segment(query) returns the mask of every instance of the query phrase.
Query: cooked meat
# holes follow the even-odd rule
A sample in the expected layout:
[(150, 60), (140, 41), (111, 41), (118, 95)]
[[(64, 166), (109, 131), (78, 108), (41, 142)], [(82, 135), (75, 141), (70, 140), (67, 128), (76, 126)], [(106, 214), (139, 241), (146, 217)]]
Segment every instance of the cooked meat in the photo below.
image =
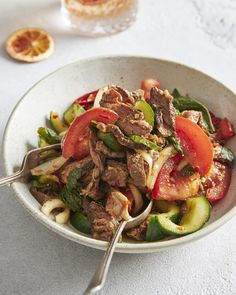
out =
[(98, 123), (97, 126), (97, 128), (103, 132), (112, 133), (120, 144), (127, 147), (131, 149), (147, 149), (147, 147), (141, 143), (136, 143), (131, 140), (124, 135), (118, 126), (111, 124), (106, 125), (103, 123)]
[(32, 186), (30, 189), (31, 194), (33, 195), (38, 202), (42, 205), (47, 201), (53, 199), (54, 199), (57, 197), (50, 194), (51, 195), (49, 195), (43, 192), (38, 190), (37, 188)]
[(129, 205), (129, 201), (127, 197), (120, 192), (114, 190), (113, 192), (112, 190), (107, 199), (106, 207), (105, 208), (108, 213), (119, 221), (123, 219), (124, 220), (128, 220), (130, 217), (128, 210)]
[(118, 226), (118, 224), (117, 220), (108, 213), (103, 206), (93, 201), (91, 203), (87, 203), (84, 209), (88, 216), (89, 220), (90, 221), (92, 230), (91, 229), (92, 236), (93, 238), (106, 241), (110, 241), (115, 231)]
[(105, 145), (102, 141), (98, 141), (96, 144), (96, 150), (98, 153), (102, 153), (104, 155), (109, 158), (124, 158), (125, 156), (125, 152), (122, 151), (118, 152), (112, 150)]
[(197, 124), (202, 128), (206, 130), (207, 130), (207, 126), (203, 118), (202, 112), (198, 111), (191, 110), (187, 110), (182, 112), (182, 116), (188, 119)]
[(146, 236), (147, 227), (148, 223), (146, 219), (145, 221), (141, 223), (138, 227), (130, 229), (130, 230), (126, 232), (128, 233), (126, 233), (128, 237), (132, 238), (139, 241), (144, 241)]
[(101, 175), (102, 171), (103, 173), (104, 168), (104, 164), (105, 158), (104, 154), (100, 153), (96, 150), (96, 145), (98, 141), (94, 134), (91, 133), (91, 135), (89, 141), (89, 148), (91, 157), (96, 167), (99, 169)]
[(104, 93), (100, 102), (100, 106), (104, 107), (108, 107), (110, 103), (111, 104), (121, 102), (123, 101), (122, 96), (114, 87), (110, 87), (108, 91)]
[(99, 185), (101, 176), (104, 170), (104, 167), (105, 157), (103, 154), (96, 151), (97, 138), (92, 134), (91, 135), (89, 140), (89, 144), (90, 154), (95, 166), (93, 170), (91, 180), (86, 187), (81, 191), (84, 196), (88, 196), (94, 199), (94, 200), (98, 200), (103, 197), (99, 190)]
[(116, 112), (119, 116), (119, 118), (116, 124), (126, 135), (143, 135), (148, 134), (150, 133), (152, 128), (147, 121), (144, 120), (144, 117), (143, 113), (139, 111), (134, 109), (132, 105), (123, 103), (122, 102), (112, 103), (107, 103), (101, 102), (101, 106), (108, 108)]
[(144, 99), (144, 90), (140, 89), (138, 89), (136, 90), (131, 92), (130, 95), (134, 100), (134, 101), (138, 101), (139, 100)]
[(130, 152), (132, 151), (128, 152), (127, 153), (127, 165), (129, 173), (132, 179), (134, 184), (138, 187), (144, 187), (146, 184), (146, 177), (144, 161), (143, 157), (139, 154), (135, 152)]
[(94, 166), (94, 164), (91, 157), (89, 156), (81, 160), (70, 163), (65, 166), (64, 167), (60, 172), (59, 175), (60, 179), (63, 183), (67, 183), (67, 180), (69, 175), (71, 171), (77, 168), (81, 168), (85, 170), (86, 171), (92, 169)]
[(126, 164), (121, 163), (117, 161), (112, 160), (108, 160), (107, 163), (107, 165), (102, 176), (102, 180), (106, 182), (111, 186), (115, 187), (116, 186), (121, 187), (125, 187), (127, 183), (128, 176), (128, 172)]
[(151, 103), (155, 113), (156, 127), (160, 134), (165, 137), (170, 136), (175, 132), (175, 111), (174, 107), (172, 103), (173, 98), (169, 93), (167, 90), (162, 91), (162, 90), (155, 87), (153, 87), (150, 93)]
[(133, 97), (132, 96), (128, 91), (118, 86), (114, 86), (115, 90), (122, 96), (122, 102), (127, 103), (135, 104), (133, 103), (135, 102)]

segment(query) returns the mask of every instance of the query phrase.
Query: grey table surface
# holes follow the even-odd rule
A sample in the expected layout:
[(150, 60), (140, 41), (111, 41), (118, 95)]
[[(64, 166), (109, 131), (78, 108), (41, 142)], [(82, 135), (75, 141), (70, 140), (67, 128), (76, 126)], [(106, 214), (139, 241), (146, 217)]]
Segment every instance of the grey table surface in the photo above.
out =
[[(235, 90), (236, 54), (236, 0), (230, 0), (161, 0), (141, 0), (138, 19), (134, 26), (125, 32), (109, 37), (94, 39), (77, 37), (67, 31), (61, 21), (59, 0), (12, 0), (0, 2), (0, 136), (1, 139), (9, 116), (14, 106), (27, 89), (43, 76), (63, 65), (85, 57), (113, 54), (129, 54), (153, 56), (182, 62), (206, 72)], [(17, 294), (22, 295), (81, 294), (89, 280), (103, 252), (82, 246), (62, 238), (35, 221), (18, 202), (11, 189), (6, 187), (1, 189), (0, 204), (0, 294), (5, 295)], [(211, 235), (201, 240), (183, 247), (160, 253), (141, 255), (126, 255), (116, 254), (113, 260), (104, 294), (206, 295), (225, 295), (236, 294), (236, 217)], [(3, 44), (7, 36), (13, 31), (23, 26), (39, 26), (49, 30), (54, 36), (56, 43), (56, 50), (53, 56), (44, 62), (29, 65), (15, 62), (8, 58), (4, 50)], [(3, 161), (1, 157), (0, 162), (0, 174), (4, 175)]]

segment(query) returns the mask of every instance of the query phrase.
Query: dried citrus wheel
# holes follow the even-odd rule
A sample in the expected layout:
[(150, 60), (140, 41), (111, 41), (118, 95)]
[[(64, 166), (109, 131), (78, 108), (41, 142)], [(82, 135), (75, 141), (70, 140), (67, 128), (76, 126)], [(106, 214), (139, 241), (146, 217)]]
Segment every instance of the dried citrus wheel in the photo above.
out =
[(29, 62), (36, 62), (41, 61), (49, 57), (52, 53), (54, 49), (54, 42), (52, 37), (45, 31), (41, 29), (37, 28), (24, 28), (15, 32), (10, 36), (6, 42), (6, 50), (9, 55), (13, 58), (20, 61)]

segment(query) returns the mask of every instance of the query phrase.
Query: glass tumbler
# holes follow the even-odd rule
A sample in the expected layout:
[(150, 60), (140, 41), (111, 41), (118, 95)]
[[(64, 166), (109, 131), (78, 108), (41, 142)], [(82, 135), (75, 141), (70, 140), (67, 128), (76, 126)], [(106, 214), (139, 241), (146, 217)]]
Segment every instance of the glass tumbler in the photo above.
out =
[(77, 33), (81, 35), (90, 36), (97, 36), (108, 35), (116, 33), (122, 31), (126, 29), (135, 21), (137, 12), (138, 0), (62, 0), (62, 10), (63, 18), (66, 24)]

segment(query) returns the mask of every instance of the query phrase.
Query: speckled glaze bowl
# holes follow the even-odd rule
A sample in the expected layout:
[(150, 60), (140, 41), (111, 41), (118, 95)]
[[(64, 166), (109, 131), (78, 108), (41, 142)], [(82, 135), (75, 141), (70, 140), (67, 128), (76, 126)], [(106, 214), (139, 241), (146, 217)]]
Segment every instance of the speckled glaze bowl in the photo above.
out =
[[(169, 61), (143, 57), (114, 56), (110, 57), (95, 58), (79, 61), (61, 68), (45, 77), (30, 89), (19, 102), (15, 108), (8, 122), (3, 141), (3, 151), (6, 173), (10, 174), (20, 165), (26, 151), (37, 146), (37, 128), (44, 125), (47, 116), (51, 110), (62, 112), (76, 98), (82, 94), (108, 84), (118, 84), (123, 87), (132, 90), (138, 88), (142, 79), (150, 77), (158, 78), (162, 87), (171, 91), (176, 87), (183, 94), (187, 93), (192, 96), (198, 98), (218, 116), (227, 117), (236, 125), (236, 95), (222, 84), (207, 75), (187, 66)], [(124, 242), (117, 245), (116, 252), (129, 253), (146, 253), (168, 249), (185, 244), (205, 236), (221, 226), (236, 214), (236, 172), (233, 168), (232, 182), (227, 196), (213, 207), (211, 218), (204, 228), (190, 235), (170, 240), (150, 243), (142, 242)], [(75, 242), (95, 248), (105, 250), (107, 243), (93, 239), (79, 232), (69, 225), (59, 225), (41, 213), (39, 204), (29, 192), (27, 184), (15, 183), (12, 187), (21, 203), (35, 218), (53, 231)], [(229, 146), (236, 155), (236, 139), (232, 139)]]

